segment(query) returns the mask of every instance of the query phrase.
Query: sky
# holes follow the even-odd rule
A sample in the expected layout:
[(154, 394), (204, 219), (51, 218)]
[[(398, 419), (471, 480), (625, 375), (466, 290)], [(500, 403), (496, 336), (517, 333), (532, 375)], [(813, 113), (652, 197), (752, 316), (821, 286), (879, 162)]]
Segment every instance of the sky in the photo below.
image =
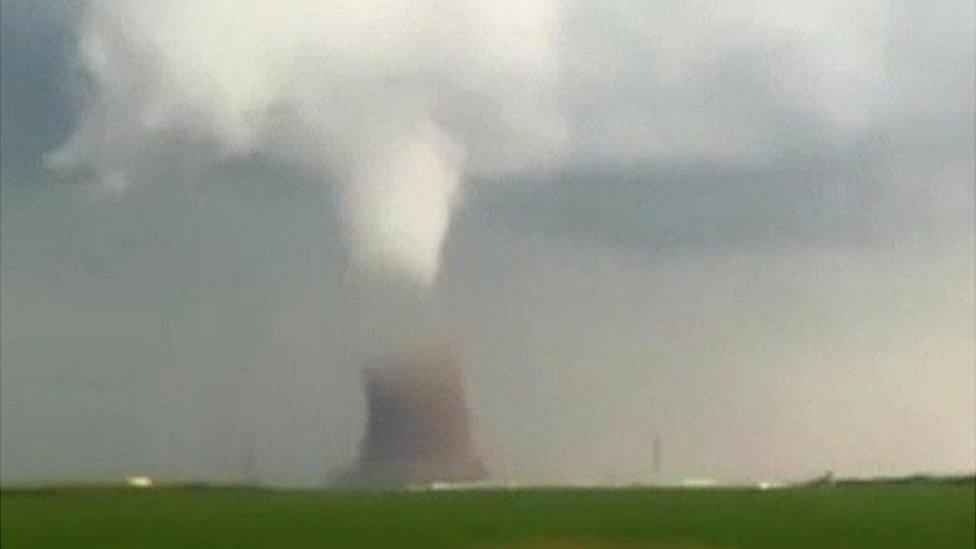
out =
[(477, 447), (496, 479), (529, 482), (626, 482), (650, 479), (655, 434), (662, 440), (662, 476), (742, 480), (806, 478), (829, 470), (844, 477), (976, 470), (976, 370), (974, 366), (973, 5), (966, 0), (813, 2), (533, 1), (504, 6), (496, 2), (132, 2), (3, 0), (0, 8), (0, 481), (6, 483), (117, 479), (127, 475), (314, 486), (355, 459), (366, 416), (359, 369), (368, 357), (408, 346), (449, 343), (463, 370)]

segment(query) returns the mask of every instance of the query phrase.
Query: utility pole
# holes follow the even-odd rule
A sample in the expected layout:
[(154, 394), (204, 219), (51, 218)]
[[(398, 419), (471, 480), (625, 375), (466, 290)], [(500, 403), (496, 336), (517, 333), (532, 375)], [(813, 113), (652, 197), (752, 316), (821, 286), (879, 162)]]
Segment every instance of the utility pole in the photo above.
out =
[(659, 434), (655, 434), (653, 438), (653, 470), (655, 478), (660, 479), (661, 469), (661, 439)]
[(257, 463), (256, 451), (253, 431), (250, 431), (246, 438), (245, 443), (242, 476), (243, 483), (247, 486), (255, 486), (258, 484)]

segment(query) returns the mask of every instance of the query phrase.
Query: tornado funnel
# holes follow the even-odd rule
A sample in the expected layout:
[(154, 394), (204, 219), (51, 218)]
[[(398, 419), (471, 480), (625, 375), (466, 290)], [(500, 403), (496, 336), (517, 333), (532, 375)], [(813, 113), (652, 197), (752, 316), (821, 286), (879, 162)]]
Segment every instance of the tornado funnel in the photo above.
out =
[(397, 356), (378, 361), (363, 371), (368, 410), (368, 420), (356, 470), (350, 479), (356, 484), (377, 485), (397, 485), (480, 480), (486, 476), (486, 469), (474, 452), (470, 430), (470, 416), (465, 401), (460, 371), (451, 359), (437, 359)]

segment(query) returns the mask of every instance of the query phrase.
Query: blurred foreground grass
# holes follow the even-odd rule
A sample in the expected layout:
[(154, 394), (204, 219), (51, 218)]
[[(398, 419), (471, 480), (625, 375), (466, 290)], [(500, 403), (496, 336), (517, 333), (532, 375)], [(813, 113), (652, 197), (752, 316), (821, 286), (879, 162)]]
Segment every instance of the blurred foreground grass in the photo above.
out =
[(56, 488), (3, 491), (0, 495), (0, 539), (3, 549), (22, 547), (335, 547), (358, 546), (393, 547), (651, 547), (674, 548), (713, 547), (976, 547), (976, 486), (970, 481), (950, 483), (869, 484), (797, 488), (763, 491), (744, 489), (541, 489), (416, 492), (357, 492), (278, 491), (240, 488), (156, 488), (143, 490), (116, 488)]

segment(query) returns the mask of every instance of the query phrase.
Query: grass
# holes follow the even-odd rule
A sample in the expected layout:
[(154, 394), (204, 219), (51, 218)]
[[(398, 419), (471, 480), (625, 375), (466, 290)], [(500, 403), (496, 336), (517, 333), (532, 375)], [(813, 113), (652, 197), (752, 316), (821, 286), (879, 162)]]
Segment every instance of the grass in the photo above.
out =
[(7, 490), (0, 493), (0, 540), (4, 549), (19, 547), (360, 547), (672, 547), (976, 547), (976, 487), (972, 481), (949, 483), (924, 482), (827, 486), (763, 491), (743, 489), (686, 490), (670, 489), (546, 489), (421, 492), (351, 492), (275, 491), (240, 488), (159, 488), (144, 490), (114, 488)]

